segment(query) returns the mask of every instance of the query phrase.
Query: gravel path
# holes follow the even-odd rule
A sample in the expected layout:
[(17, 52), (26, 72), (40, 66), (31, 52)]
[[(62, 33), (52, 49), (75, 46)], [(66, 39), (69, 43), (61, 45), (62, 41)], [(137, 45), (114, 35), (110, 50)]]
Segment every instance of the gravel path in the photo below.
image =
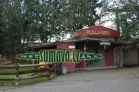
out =
[(0, 88), (0, 92), (139, 92), (139, 69), (138, 67), (136, 68), (120, 69), (102, 70), (84, 71), (78, 71), (73, 73), (69, 73), (66, 75), (59, 76), (57, 77), (53, 80), (47, 81), (48, 82), (39, 83), (31, 85), (19, 87), (13, 88)]

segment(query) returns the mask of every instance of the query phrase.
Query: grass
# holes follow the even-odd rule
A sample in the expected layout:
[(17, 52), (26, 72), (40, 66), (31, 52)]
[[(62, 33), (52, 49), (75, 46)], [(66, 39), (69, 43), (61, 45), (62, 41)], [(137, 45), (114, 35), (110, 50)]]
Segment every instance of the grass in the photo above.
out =
[[(40, 77), (42, 78), (37, 78), (25, 80), (20, 80), (19, 83), (20, 83), (19, 86), (24, 85), (36, 83), (46, 81), (48, 80), (47, 77)], [(9, 81), (1, 81), (0, 79), (0, 86), (15, 86), (15, 82), (17, 82), (15, 80)], [(14, 78), (17, 76), (15, 75), (0, 75), (0, 78)], [(0, 69), (0, 73), (1, 71), (4, 72), (15, 72), (15, 69)], [(27, 68), (20, 68), (19, 71), (31, 70), (33, 68), (29, 67), (25, 67)], [(30, 74), (25, 74), (19, 75), (19, 77), (28, 76), (30, 76), (34, 73), (28, 73)], [(50, 79), (52, 79), (56, 77), (56, 74), (52, 74), (51, 76), (50, 74)], [(47, 72), (42, 72), (44, 74)]]

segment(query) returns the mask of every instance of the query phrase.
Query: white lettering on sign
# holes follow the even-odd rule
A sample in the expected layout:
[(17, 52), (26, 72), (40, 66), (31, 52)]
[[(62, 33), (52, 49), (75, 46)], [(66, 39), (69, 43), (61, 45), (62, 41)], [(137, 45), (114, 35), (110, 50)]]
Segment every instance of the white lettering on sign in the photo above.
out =
[(35, 54), (35, 58), (38, 58), (38, 54)]
[(87, 53), (87, 58), (91, 58), (92, 57), (88, 54)]
[(29, 58), (32, 58), (33, 56), (34, 55), (29, 55)]
[(73, 49), (74, 48), (76, 47), (74, 46), (69, 46), (69, 48)]
[(110, 42), (100, 42), (100, 45), (111, 45)]
[(86, 33), (89, 34), (100, 34), (107, 35), (111, 33), (108, 31), (100, 31), (90, 30), (86, 30)]
[(84, 54), (83, 54), (81, 58), (84, 59), (86, 58)]

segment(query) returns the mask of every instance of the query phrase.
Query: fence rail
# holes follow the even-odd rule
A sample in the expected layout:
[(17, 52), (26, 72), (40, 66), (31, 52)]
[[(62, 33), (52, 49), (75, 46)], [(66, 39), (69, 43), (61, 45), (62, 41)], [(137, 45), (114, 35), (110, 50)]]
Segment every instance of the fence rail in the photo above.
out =
[[(15, 72), (10, 72), (6, 71), (8, 72), (4, 71), (0, 71), (0, 75), (15, 75), (15, 78), (0, 78), (0, 81), (5, 81), (16, 80), (15, 84), (18, 85), (20, 82), (20, 80), (32, 79), (36, 78), (47, 77), (49, 79), (50, 79), (50, 75), (53, 74), (57, 73), (56, 72), (56, 63), (51, 63), (53, 64), (35, 64), (21, 65), (18, 64), (14, 65), (0, 65), (0, 69), (15, 69)], [(29, 70), (19, 71), (20, 68), (33, 67), (39, 67), (40, 66), (45, 66), (45, 68), (41, 69)], [(29, 74), (30, 73), (34, 73), (34, 75), (30, 76), (26, 76), (22, 77), (19, 75), (25, 74)], [(46, 72), (46, 74), (41, 74), (37, 75), (39, 74), (36, 75), (35, 73), (40, 73), (41, 72)]]

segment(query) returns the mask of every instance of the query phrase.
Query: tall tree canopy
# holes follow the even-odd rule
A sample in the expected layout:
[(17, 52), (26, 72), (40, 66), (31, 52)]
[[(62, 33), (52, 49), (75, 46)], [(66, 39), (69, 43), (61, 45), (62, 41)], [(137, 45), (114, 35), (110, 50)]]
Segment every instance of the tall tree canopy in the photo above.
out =
[[(64, 28), (67, 28), (64, 30), (71, 30), (69, 31), (74, 33), (76, 30), (81, 29), (85, 26), (94, 26), (96, 22), (99, 18), (99, 17), (96, 13), (96, 8), (101, 7), (101, 4), (103, 4), (97, 1), (99, 0), (62, 0), (62, 4), (61, 2), (62, 8), (62, 12), (60, 18), (61, 16), (62, 23), (61, 23)], [(66, 8), (65, 6), (66, 4)]]
[(1, 9), (0, 16), (0, 43), (1, 41), (0, 48), (0, 53), (7, 51), (11, 52), (15, 52), (16, 51), (21, 52), (23, 47), (23, 46), (32, 44), (37, 40), (41, 42), (47, 42), (51, 41), (51, 38), (55, 38), (60, 39), (60, 38), (65, 36), (67, 33), (72, 34), (76, 31), (76, 30), (81, 29), (85, 26), (94, 26), (95, 24), (100, 18), (96, 12), (96, 8), (101, 8), (102, 4), (101, 0), (0, 0), (0, 11)]
[(139, 42), (139, 0), (119, 0), (114, 2), (119, 2), (115, 5), (117, 6), (112, 6), (110, 10), (111, 12), (115, 12), (116, 15), (115, 22), (117, 26), (117, 30), (121, 31), (121, 36), (119, 40), (126, 41), (131, 41), (133, 42), (132, 46), (134, 49)]

